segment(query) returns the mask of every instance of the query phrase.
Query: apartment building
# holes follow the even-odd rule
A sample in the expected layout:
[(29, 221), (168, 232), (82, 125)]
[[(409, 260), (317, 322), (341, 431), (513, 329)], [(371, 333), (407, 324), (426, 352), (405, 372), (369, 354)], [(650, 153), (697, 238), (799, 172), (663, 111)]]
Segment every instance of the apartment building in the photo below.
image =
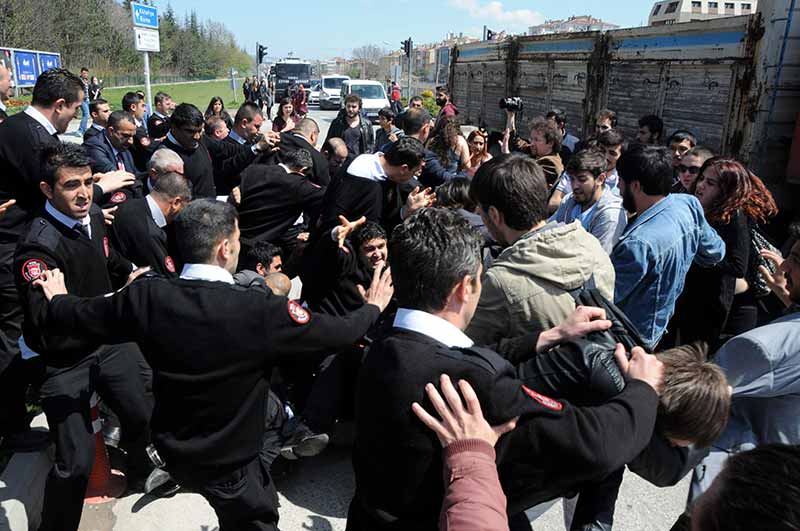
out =
[(757, 0), (742, 1), (738, 0), (729, 1), (707, 0), (668, 0), (655, 2), (649, 16), (649, 25), (653, 26), (666, 25), (685, 22), (698, 21), (724, 17), (747, 15), (755, 12), (757, 8)]

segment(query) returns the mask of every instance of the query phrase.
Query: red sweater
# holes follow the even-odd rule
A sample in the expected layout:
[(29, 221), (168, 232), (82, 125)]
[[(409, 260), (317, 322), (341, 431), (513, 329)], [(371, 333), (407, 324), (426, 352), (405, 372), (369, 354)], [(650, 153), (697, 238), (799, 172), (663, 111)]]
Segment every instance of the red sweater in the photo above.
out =
[(440, 531), (509, 531), (506, 511), (506, 498), (501, 488), (495, 463), (495, 452), (493, 447), (483, 440), (471, 439), (456, 442), (444, 448), (444, 480), (446, 487), (445, 497), (440, 514), (439, 525)]

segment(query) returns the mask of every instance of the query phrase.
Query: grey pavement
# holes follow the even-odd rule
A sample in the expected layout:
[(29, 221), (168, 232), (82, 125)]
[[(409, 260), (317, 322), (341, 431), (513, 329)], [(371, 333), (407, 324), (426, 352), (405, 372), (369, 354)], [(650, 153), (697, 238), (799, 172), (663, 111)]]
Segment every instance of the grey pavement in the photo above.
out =
[[(354, 480), (350, 462), (350, 446), (333, 446), (317, 457), (302, 461), (288, 476), (276, 479), (280, 500), (280, 527), (285, 530), (340, 531), (345, 529), (347, 507), (354, 489)], [(132, 494), (102, 506), (85, 506), (80, 531), (214, 531), (218, 525), (214, 512), (203, 498), (194, 493), (180, 492), (171, 498), (157, 499), (140, 494)], [(688, 489), (688, 477), (673, 488), (657, 488), (631, 473), (626, 472), (616, 507), (615, 531), (668, 531), (683, 509)], [(529, 512), (535, 531), (559, 531), (564, 529), (561, 502), (554, 502), (547, 509)], [(324, 139), (331, 121), (336, 117), (336, 111), (321, 111), (312, 107), (310, 114), (321, 125), (320, 144)], [(66, 135), (65, 139), (79, 141), (78, 137)], [(74, 122), (69, 129), (75, 131), (79, 122)]]

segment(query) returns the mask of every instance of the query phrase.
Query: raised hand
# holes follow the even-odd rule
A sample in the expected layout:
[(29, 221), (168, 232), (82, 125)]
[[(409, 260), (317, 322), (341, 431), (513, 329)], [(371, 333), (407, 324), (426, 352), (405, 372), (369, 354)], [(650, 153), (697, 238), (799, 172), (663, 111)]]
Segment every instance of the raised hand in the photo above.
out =
[(339, 249), (349, 254), (349, 251), (345, 244), (346, 240), (351, 233), (360, 226), (366, 223), (366, 217), (363, 216), (355, 221), (351, 222), (341, 215), (339, 215), (338, 218), (340, 222), (339, 226), (335, 228), (335, 237), (338, 243)]
[(637, 379), (643, 381), (648, 384), (660, 395), (663, 382), (663, 363), (654, 355), (646, 353), (641, 347), (634, 347), (631, 352), (631, 357), (628, 359), (624, 346), (618, 343), (614, 354), (621, 371), (627, 376), (632, 379)]
[(406, 209), (405, 216), (409, 217), (415, 212), (423, 208), (431, 206), (435, 203), (436, 195), (432, 188), (427, 188), (422, 190), (417, 186), (409, 195), (406, 202)]

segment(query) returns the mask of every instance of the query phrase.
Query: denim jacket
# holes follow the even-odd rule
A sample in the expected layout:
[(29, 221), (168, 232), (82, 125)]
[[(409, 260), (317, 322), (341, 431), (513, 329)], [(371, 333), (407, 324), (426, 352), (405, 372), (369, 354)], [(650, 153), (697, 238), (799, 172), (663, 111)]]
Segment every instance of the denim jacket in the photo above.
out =
[(702, 207), (696, 197), (685, 194), (671, 194), (642, 213), (629, 224), (611, 253), (611, 259), (616, 271), (615, 302), (637, 328), (642, 338), (650, 349), (655, 347), (663, 335), (674, 310), (676, 300), (682, 291), (687, 271), (693, 262), (704, 267), (710, 267), (721, 261), (725, 254), (725, 244), (715, 231), (706, 221)]

